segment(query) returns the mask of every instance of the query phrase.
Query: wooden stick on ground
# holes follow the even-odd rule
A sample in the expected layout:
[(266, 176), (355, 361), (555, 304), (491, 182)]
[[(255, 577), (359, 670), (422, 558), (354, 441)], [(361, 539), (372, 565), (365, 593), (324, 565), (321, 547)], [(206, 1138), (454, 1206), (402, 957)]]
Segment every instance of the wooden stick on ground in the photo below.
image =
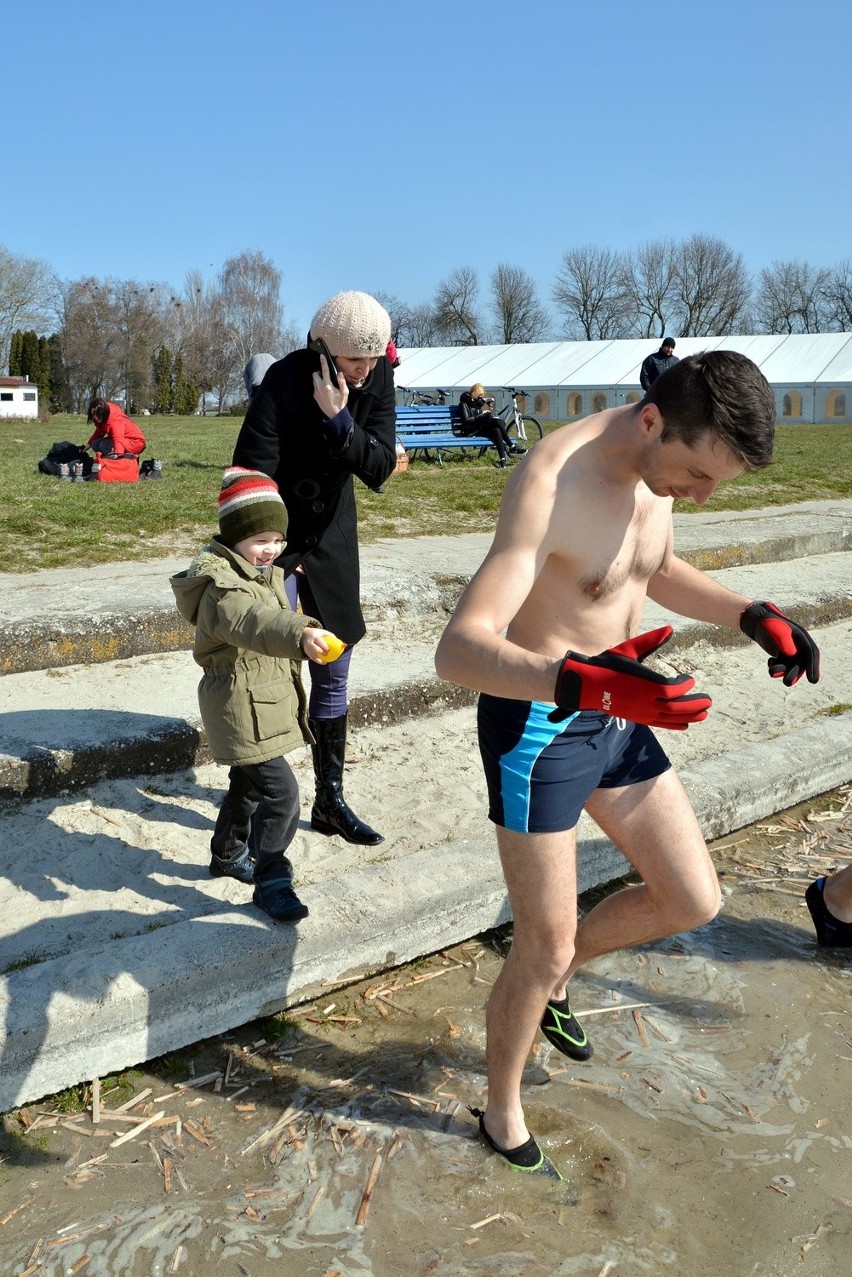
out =
[(383, 1160), (381, 1153), (377, 1153), (375, 1158), (363, 1193), (356, 1220), (356, 1226), (361, 1228), (365, 1225), (373, 1192), (382, 1166)]

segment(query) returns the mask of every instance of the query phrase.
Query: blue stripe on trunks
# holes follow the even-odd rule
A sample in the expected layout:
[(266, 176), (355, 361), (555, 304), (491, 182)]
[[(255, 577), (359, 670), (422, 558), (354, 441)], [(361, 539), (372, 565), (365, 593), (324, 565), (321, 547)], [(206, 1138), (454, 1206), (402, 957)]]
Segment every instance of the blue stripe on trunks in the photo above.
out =
[(532, 772), (540, 756), (578, 715), (577, 711), (558, 723), (550, 722), (548, 715), (553, 712), (554, 705), (532, 701), (529, 706), (529, 711), (522, 736), (517, 745), (500, 759), (502, 797), (504, 822), (507, 828), (523, 831), (528, 830)]

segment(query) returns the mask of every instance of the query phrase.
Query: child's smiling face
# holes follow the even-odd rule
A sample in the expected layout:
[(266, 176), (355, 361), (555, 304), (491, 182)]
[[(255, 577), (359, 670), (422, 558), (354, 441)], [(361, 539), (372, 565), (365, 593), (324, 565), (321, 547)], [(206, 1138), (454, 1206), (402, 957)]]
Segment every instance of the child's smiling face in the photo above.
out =
[(242, 557), (250, 564), (258, 568), (269, 566), (281, 553), (284, 546), (284, 538), (279, 531), (267, 531), (253, 534), (234, 545), (232, 550)]

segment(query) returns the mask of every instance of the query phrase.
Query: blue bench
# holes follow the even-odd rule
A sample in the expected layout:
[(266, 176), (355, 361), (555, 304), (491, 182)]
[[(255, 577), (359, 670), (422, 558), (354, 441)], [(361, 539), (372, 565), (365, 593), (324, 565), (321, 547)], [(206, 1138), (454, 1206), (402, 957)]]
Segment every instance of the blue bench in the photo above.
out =
[(492, 441), (484, 436), (467, 436), (457, 433), (461, 422), (461, 414), (459, 405), (414, 405), (396, 408), (396, 433), (398, 442), (413, 456), (420, 450), (427, 458), (430, 451), (434, 451), (438, 464), (442, 465), (442, 451), (449, 449), (470, 448), (477, 449), (480, 456), (492, 445)]

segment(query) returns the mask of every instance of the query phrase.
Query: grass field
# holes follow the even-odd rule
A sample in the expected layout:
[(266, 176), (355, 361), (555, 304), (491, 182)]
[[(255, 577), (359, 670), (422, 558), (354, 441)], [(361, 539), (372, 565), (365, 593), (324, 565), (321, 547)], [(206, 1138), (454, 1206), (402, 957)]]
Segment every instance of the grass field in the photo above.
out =
[[(216, 528), (216, 501), (222, 471), (229, 463), (241, 419), (232, 417), (148, 417), (140, 420), (149, 442), (145, 456), (163, 459), (163, 480), (113, 485), (62, 482), (37, 472), (37, 464), (56, 440), (84, 441), (88, 434), (83, 416), (55, 416), (48, 424), (0, 420), (0, 549), (4, 571), (15, 572), (82, 564), (189, 554)], [(419, 460), (387, 482), (384, 494), (376, 494), (356, 482), (362, 540), (491, 530), (508, 472), (496, 468), (492, 460), (453, 452), (446, 456), (443, 468)], [(721, 486), (705, 510), (745, 509), (808, 500), (852, 496), (852, 426), (846, 425), (779, 426), (774, 467)], [(676, 509), (694, 513), (696, 507), (684, 501)]]

